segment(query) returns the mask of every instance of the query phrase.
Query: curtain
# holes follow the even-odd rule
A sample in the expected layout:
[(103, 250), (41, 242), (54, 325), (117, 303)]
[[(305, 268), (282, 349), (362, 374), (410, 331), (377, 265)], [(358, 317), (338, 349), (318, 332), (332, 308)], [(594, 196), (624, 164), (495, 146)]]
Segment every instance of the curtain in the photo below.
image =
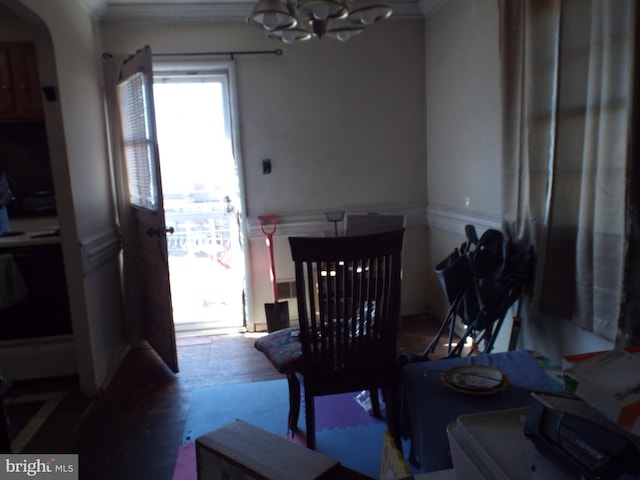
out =
[[(633, 36), (634, 51), (634, 75), (633, 86), (634, 94), (632, 103), (633, 111), (631, 116), (630, 145), (630, 151), (627, 172), (627, 225), (629, 238), (625, 268), (623, 308), (621, 323), (618, 331), (617, 344), (624, 347), (639, 345), (640, 341), (640, 294), (640, 241), (640, 167), (638, 160), (640, 141), (638, 130), (640, 123), (640, 38), (637, 34)], [(634, 24), (636, 33), (640, 24), (640, 11), (637, 7), (634, 13)]]
[(631, 0), (505, 0), (500, 3), (503, 96), (504, 103), (503, 227), (516, 244), (534, 245), (537, 257), (534, 287), (531, 292), (530, 319), (538, 313), (571, 321), (581, 328), (613, 341), (620, 336), (628, 246), (628, 171), (633, 68), (635, 3)]

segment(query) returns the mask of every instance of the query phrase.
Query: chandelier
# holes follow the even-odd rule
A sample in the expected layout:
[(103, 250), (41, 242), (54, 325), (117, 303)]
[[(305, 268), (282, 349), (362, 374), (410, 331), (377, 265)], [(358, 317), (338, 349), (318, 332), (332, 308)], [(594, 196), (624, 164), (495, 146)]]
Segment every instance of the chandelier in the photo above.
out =
[(267, 31), (267, 36), (288, 43), (307, 40), (313, 37), (319, 38), (326, 36), (342, 41), (347, 41), (353, 36), (362, 32), (366, 27), (389, 17), (393, 10), (381, 0), (259, 0), (247, 21), (252, 25)]

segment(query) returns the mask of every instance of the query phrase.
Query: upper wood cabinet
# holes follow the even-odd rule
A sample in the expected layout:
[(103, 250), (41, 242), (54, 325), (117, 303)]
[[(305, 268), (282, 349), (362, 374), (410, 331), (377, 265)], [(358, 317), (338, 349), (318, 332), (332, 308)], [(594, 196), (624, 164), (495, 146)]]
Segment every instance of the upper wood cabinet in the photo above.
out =
[(28, 42), (20, 42), (18, 43), (0, 43), (0, 119), (7, 120), (14, 120), (42, 118), (43, 114), (42, 100), (40, 90), (35, 44)]

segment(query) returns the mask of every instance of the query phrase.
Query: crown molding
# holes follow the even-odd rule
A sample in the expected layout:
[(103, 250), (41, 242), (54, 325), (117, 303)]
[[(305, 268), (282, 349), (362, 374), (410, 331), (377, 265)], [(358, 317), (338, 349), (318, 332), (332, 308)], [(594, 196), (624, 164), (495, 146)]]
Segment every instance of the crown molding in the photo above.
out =
[(106, 4), (106, 0), (78, 0), (78, 2), (91, 16), (95, 18), (99, 18), (105, 11), (107, 6)]
[(450, 0), (419, 0), (421, 10), (424, 16), (428, 17), (433, 14), (446, 3)]
[[(198, 2), (194, 1), (187, 3), (166, 3), (161, 0), (149, 0), (145, 2), (136, 1), (126, 2), (109, 2), (109, 0), (81, 0), (99, 21), (150, 21), (157, 20), (192, 21), (212, 21), (229, 22), (240, 21), (244, 22), (251, 12), (255, 3), (254, 1), (227, 1), (223, 0)], [(402, 19), (423, 17), (423, 11), (418, 0), (387, 0), (393, 11), (392, 19)]]
[(100, 17), (101, 21), (169, 20), (191, 21), (195, 20), (210, 21), (244, 21), (252, 11), (252, 4), (245, 2), (206, 3), (168, 4), (151, 2), (146, 4), (138, 3), (126, 4), (122, 3), (114, 4), (107, 4), (105, 11)]

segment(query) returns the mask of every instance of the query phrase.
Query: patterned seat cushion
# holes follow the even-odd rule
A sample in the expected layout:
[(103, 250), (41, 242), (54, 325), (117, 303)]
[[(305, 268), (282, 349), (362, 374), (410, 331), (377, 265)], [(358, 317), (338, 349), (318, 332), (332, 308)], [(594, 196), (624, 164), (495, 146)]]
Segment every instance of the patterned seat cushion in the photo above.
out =
[(300, 359), (302, 355), (301, 344), (299, 340), (299, 327), (291, 327), (273, 332), (259, 339), (255, 343), (255, 348), (263, 353), (273, 365), (280, 373), (286, 374), (295, 372), (298, 368)]

